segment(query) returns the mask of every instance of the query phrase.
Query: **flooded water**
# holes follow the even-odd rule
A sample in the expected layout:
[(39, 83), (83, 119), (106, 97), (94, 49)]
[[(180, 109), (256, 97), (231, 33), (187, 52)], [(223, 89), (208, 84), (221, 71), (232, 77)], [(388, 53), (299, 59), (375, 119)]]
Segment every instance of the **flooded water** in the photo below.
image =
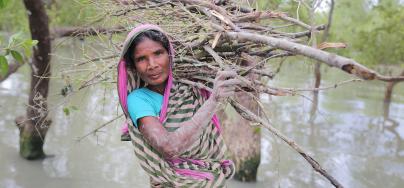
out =
[[(122, 123), (121, 118), (106, 126), (96, 133), (77, 141), (77, 139), (120, 114), (114, 86), (95, 87), (75, 93), (69, 98), (61, 97), (60, 92), (66, 82), (60, 79), (52, 80), (49, 101), (53, 123), (46, 138), (45, 151), (50, 157), (40, 161), (26, 161), (18, 156), (18, 131), (14, 123), (14, 118), (25, 113), (25, 104), (28, 98), (29, 82), (29, 70), (26, 66), (0, 84), (0, 188), (26, 188), (117, 187), (148, 187), (148, 178), (140, 167), (129, 143), (120, 141), (120, 127)], [(384, 84), (376, 81), (354, 83), (320, 92), (318, 107), (315, 117), (311, 117), (310, 112), (312, 102), (302, 97), (276, 97), (260, 96), (275, 127), (304, 148), (331, 174), (346, 187), (403, 187), (404, 180), (404, 83), (396, 85), (388, 117), (383, 110), (383, 102)], [(262, 158), (257, 183), (241, 183), (233, 180), (228, 183), (228, 187), (331, 187), (328, 181), (311, 169), (307, 162), (287, 145), (277, 139), (268, 131), (262, 130)], [(280, 73), (270, 84), (283, 87), (310, 88), (313, 82), (310, 67), (302, 62), (284, 65)], [(352, 78), (336, 69), (324, 68), (322, 85), (327, 86)], [(68, 61), (57, 56), (53, 57), (54, 70), (59, 70)], [(67, 50), (62, 52), (57, 52), (59, 56), (70, 57), (74, 55)], [(67, 107), (71, 110), (68, 116), (63, 110)], [(303, 93), (311, 98), (311, 92)], [(55, 71), (53, 75), (57, 77), (59, 73)]]

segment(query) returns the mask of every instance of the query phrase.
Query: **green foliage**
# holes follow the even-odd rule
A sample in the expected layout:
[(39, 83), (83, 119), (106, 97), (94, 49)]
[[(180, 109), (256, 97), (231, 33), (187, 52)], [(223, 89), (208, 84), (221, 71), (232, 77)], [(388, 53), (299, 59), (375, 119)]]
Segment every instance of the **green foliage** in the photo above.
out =
[(66, 116), (69, 116), (70, 115), (70, 111), (69, 108), (65, 107), (64, 109), (63, 107), (63, 111)]
[[(286, 13), (290, 16), (296, 18), (298, 18), (304, 22), (308, 22), (309, 20), (309, 10), (303, 5), (298, 3), (298, 1), (280, 0), (258, 0), (256, 1), (255, 2), (255, 7), (256, 7), (260, 10), (270, 10), (281, 11)], [(309, 3), (312, 1), (306, 0), (305, 3)]]
[(19, 63), (23, 63), (23, 57), (18, 51), (14, 50), (10, 50), (12, 57)]
[[(21, 63), (23, 62), (23, 56), (28, 57), (32, 56), (31, 55), (31, 50), (33, 46), (37, 45), (38, 41), (36, 40), (26, 39), (29, 38), (22, 33), (23, 32), (19, 32), (12, 35), (9, 39), (9, 41), (7, 47), (1, 49), (7, 53), (4, 55), (9, 55), (11, 52), (12, 57), (16, 60)], [(23, 55), (19, 52), (23, 51)]]
[(18, 62), (19, 63), (24, 63), (24, 59), (31, 56), (31, 51), (32, 47), (36, 45), (39, 41), (29, 39), (28, 40), (26, 36), (24, 36), (22, 32), (18, 32), (10, 37), (8, 41), (8, 43), (6, 47), (2, 47), (1, 44), (3, 43), (1, 39), (0, 42), (0, 76), (3, 77), (8, 71), (9, 67), (8, 62), (8, 58), (12, 58)]
[(51, 26), (80, 26), (86, 23), (90, 22), (94, 20), (97, 14), (97, 12), (94, 6), (90, 0), (84, 0), (66, 1), (58, 0), (47, 6), (47, 12), (50, 19)]
[(253, 134), (260, 134), (261, 132), (261, 127), (255, 127), (253, 132), (255, 133)]
[[(302, 4), (299, 4), (298, 1), (282, 0), (270, 0), (272, 1), (264, 0), (259, 0), (255, 1), (255, 6), (259, 10), (269, 10), (281, 12), (288, 14), (288, 16), (295, 18), (302, 21), (306, 23), (310, 23), (309, 16), (309, 14), (310, 10)], [(280, 31), (287, 32), (297, 32), (302, 31), (300, 28), (296, 27), (285, 27), (281, 29), (277, 29)], [(267, 20), (273, 24), (273, 22), (280, 22), (276, 25), (286, 25), (286, 23), (279, 20), (273, 19), (269, 20)], [(304, 2), (307, 4), (311, 3), (311, 1), (307, 0)]]
[(24, 50), (25, 55), (28, 57), (32, 56), (31, 55), (31, 51), (32, 47), (37, 45), (38, 43), (38, 41), (37, 40), (33, 40), (27, 39), (29, 40), (25, 40), (22, 44), (22, 47)]
[[(367, 0), (335, 0), (335, 5), (332, 25), (330, 33), (331, 35), (328, 41), (337, 42), (344, 42), (349, 46), (345, 49), (332, 50), (335, 52), (354, 59), (363, 64), (370, 66), (382, 64), (402, 64), (404, 60), (404, 2), (397, 0), (385, 0), (381, 1)], [(268, 9), (282, 11), (288, 13), (290, 17), (298, 18), (306, 23), (310, 23), (309, 16), (309, 10), (306, 6), (311, 6), (312, 0), (303, 0), (304, 3), (299, 4), (300, 1), (282, 0), (269, 1), (265, 0), (257, 0), (256, 3), (260, 9)], [(315, 16), (315, 24), (327, 24), (328, 11), (316, 11)], [(321, 38), (321, 35), (316, 36)]]
[[(90, 0), (77, 0), (71, 1), (56, 0), (52, 1), (46, 1), (49, 3), (45, 5), (50, 23), (50, 27), (61, 26), (80, 26), (84, 24), (92, 21), (95, 19), (94, 15), (98, 15), (93, 4), (92, 4)], [(22, 0), (16, 0), (12, 1), (8, 0), (0, 0), (0, 8), (4, 7), (0, 12), (0, 30), (9, 32), (13, 33), (17, 31), (22, 31), (25, 33), (29, 32), (27, 16), (27, 13)]]
[(5, 7), (7, 4), (9, 0), (0, 0), (0, 9)]
[(255, 5), (251, 6), (253, 7), (257, 7), (258, 10), (278, 10), (283, 3), (284, 5), (285, 0), (270, 0), (272, 1), (264, 0), (257, 0), (256, 2), (255, 0)]
[(9, 68), (7, 59), (4, 55), (0, 55), (0, 77), (2, 77), (7, 74)]
[(79, 110), (78, 107), (74, 106), (68, 106), (70, 107), (65, 107), (64, 106), (63, 111), (66, 116), (69, 116), (72, 111), (78, 111)]
[(22, 0), (12, 0), (14, 1), (6, 0), (0, 0), (0, 30), (4, 32), (12, 32), (19, 31), (28, 32), (29, 28), (28, 27), (28, 23), (25, 8)]
[(340, 0), (336, 2), (333, 26), (332, 27), (332, 39), (336, 41), (341, 41), (348, 44), (348, 48), (342, 51), (343, 54), (347, 56), (352, 57), (362, 63), (370, 66), (380, 64), (399, 64), (404, 62), (404, 5), (397, 0), (389, 0), (381, 1), (376, 4), (369, 0), (360, 0), (356, 1)]

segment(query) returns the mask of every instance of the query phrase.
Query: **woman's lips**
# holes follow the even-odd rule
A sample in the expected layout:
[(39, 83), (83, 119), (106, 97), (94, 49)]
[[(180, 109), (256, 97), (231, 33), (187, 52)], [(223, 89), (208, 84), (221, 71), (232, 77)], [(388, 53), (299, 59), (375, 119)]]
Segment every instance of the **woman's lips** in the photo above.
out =
[(159, 78), (160, 77), (160, 73), (156, 74), (153, 74), (149, 75), (149, 79), (150, 78), (154, 80)]

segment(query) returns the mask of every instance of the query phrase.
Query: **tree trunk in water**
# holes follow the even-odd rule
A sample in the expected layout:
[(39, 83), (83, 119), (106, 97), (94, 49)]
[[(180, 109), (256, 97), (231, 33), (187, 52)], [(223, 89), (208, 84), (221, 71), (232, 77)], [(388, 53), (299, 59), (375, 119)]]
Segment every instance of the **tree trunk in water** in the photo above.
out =
[[(236, 172), (234, 178), (241, 181), (256, 181), (257, 173), (260, 162), (261, 138), (260, 128), (250, 126), (250, 122), (242, 118), (239, 114), (235, 113), (236, 114), (227, 115), (224, 113), (219, 114), (223, 126), (222, 131), (226, 145), (228, 146), (228, 152), (231, 158), (235, 162), (236, 168)], [(237, 93), (235, 98), (239, 103), (248, 108), (253, 112), (258, 114), (258, 105), (250, 96), (245, 93)], [(243, 61), (242, 66), (250, 66), (255, 63), (248, 61)], [(248, 77), (258, 79), (256, 75), (249, 73)], [(254, 95), (257, 97), (259, 95)]]
[[(315, 119), (316, 115), (316, 113), (318, 105), (318, 97), (319, 93), (316, 89), (316, 91), (313, 91), (313, 97), (312, 104), (310, 112), (310, 118), (309, 122), (313, 123)], [(318, 62), (316, 62), (314, 71), (315, 73), (315, 82), (314, 86), (315, 88), (319, 88), (321, 83), (321, 73), (320, 68), (321, 70), (321, 64)]]
[[(334, 11), (335, 1), (331, 0), (330, 9), (328, 15), (328, 19), (326, 27), (324, 33), (322, 37), (321, 42), (325, 42), (328, 38), (330, 33), (330, 29), (332, 24), (333, 13)], [(313, 103), (310, 112), (310, 120), (311, 124), (314, 122), (318, 105), (318, 98), (319, 90), (318, 92), (317, 90), (313, 92)], [(314, 88), (319, 88), (321, 84), (321, 63), (317, 61), (314, 68), (315, 80)], [(312, 16), (312, 22), (314, 22), (314, 12), (311, 12)], [(317, 44), (315, 42), (313, 46), (317, 48)], [(312, 37), (314, 37), (314, 35), (312, 32)], [(314, 40), (316, 42), (315, 37)]]
[[(320, 68), (321, 70), (321, 64), (318, 62), (316, 62), (315, 69), (315, 88), (319, 88), (319, 87), (321, 83), (321, 73)], [(313, 92), (318, 93), (317, 89), (316, 91)]]
[[(400, 81), (391, 81), (393, 82), (388, 82), (386, 88), (384, 100), (384, 103), (390, 103), (391, 101), (392, 94), (394, 86)], [(399, 76), (404, 76), (404, 70), (403, 70)]]
[(384, 101), (384, 103), (390, 103), (391, 101), (392, 92), (394, 87), (396, 83), (397, 82), (388, 82), (386, 86)]
[(32, 39), (39, 41), (38, 45), (33, 48), (33, 53), (32, 62), (30, 63), (31, 69), (31, 83), (26, 116), (16, 117), (16, 123), (20, 130), (20, 155), (27, 159), (34, 159), (43, 158), (45, 155), (43, 151), (44, 139), (51, 123), (47, 118), (48, 113), (47, 104), (50, 70), (50, 57), (51, 47), (48, 23), (48, 17), (42, 0), (24, 0), (24, 4), (27, 10), (29, 21), (29, 25)]
[[(386, 118), (389, 117), (389, 111), (392, 95), (394, 87), (398, 82), (399, 81), (391, 81), (393, 82), (388, 82), (386, 87), (384, 101), (384, 115)], [(404, 70), (403, 70), (399, 76), (404, 76)]]

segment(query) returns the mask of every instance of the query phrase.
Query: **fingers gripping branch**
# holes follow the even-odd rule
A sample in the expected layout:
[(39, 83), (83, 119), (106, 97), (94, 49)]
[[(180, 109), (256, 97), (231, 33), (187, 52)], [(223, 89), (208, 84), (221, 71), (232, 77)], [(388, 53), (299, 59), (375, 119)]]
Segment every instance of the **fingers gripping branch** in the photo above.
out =
[(237, 77), (237, 73), (234, 71), (229, 71), (231, 70), (227, 71), (219, 71), (216, 76), (212, 93), (213, 99), (216, 101), (221, 102), (227, 98), (233, 96), (234, 96), (236, 87), (238, 85), (240, 85), (244, 83), (235, 77)]

